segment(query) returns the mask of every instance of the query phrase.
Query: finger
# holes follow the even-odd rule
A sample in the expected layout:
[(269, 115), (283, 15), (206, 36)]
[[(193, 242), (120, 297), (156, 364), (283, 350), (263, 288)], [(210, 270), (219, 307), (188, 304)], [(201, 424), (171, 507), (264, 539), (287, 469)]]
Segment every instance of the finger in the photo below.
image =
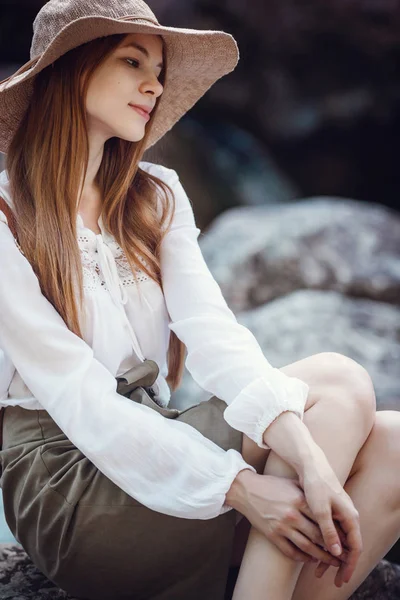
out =
[[(317, 523), (309, 519), (303, 515), (304, 518), (300, 518), (300, 519), (296, 528), (314, 543), (322, 547), (326, 551), (325, 543), (320, 529)], [(346, 544), (346, 537), (345, 533), (341, 530), (340, 523), (334, 523), (341, 542), (344, 541)], [(337, 557), (333, 557), (331, 554), (331, 558), (334, 562), (330, 564), (333, 566), (339, 567), (344, 557), (343, 551), (342, 554)]]
[[(347, 542), (346, 535), (341, 527), (340, 522), (333, 520), (342, 545), (343, 551), (341, 555), (337, 558), (342, 562), (346, 563), (348, 556)], [(329, 565), (323, 562), (320, 562), (315, 571), (315, 576), (318, 578), (322, 578), (331, 565)], [(343, 582), (343, 572), (344, 566), (341, 567), (335, 577), (335, 585), (340, 588)]]
[(363, 548), (362, 547), (362, 541), (358, 513), (356, 510), (342, 518), (337, 517), (340, 522), (341, 526), (345, 533), (347, 538), (348, 552), (348, 556), (346, 562), (341, 566), (340, 573), (346, 583), (348, 583), (355, 569)]
[(320, 561), (325, 562), (333, 566), (339, 567), (341, 563), (338, 559), (334, 557), (328, 552), (319, 546), (313, 543), (309, 538), (305, 536), (299, 530), (292, 529), (289, 534), (288, 537), (293, 544), (306, 554), (311, 556)]
[(294, 545), (286, 538), (280, 536), (272, 540), (281, 551), (284, 555), (293, 560), (300, 562), (313, 562), (311, 556), (301, 551), (298, 547)]
[(308, 519), (317, 524), (318, 524), (318, 522), (316, 518), (307, 504), (300, 508), (300, 512), (302, 512)]
[(322, 562), (320, 562), (315, 571), (315, 573), (316, 577), (321, 578), (329, 568), (330, 566), (329, 564)]
[(340, 586), (340, 582), (349, 582), (353, 574), (359, 559), (360, 553), (355, 550), (346, 551), (347, 556), (344, 559), (338, 571), (336, 579), (335, 584)]
[(344, 575), (345, 563), (343, 563), (342, 567), (339, 568), (336, 574), (334, 582), (336, 586), (340, 588), (345, 582)]
[(346, 550), (350, 549), (348, 547), (347, 537), (341, 526), (339, 522), (335, 521), (334, 521), (336, 529), (340, 539), (342, 547), (346, 549)]
[(345, 582), (344, 577), (345, 569), (347, 565), (348, 555), (347, 553), (343, 553), (342, 557), (343, 559), (339, 568), (335, 576), (335, 584), (337, 587), (341, 587), (341, 585)]
[(319, 526), (315, 523), (307, 518), (303, 516), (301, 516), (298, 521), (296, 525), (296, 529), (297, 529), (313, 542), (318, 545), (322, 547), (325, 545)]
[(337, 557), (340, 561), (347, 561), (347, 559), (349, 551), (347, 539), (345, 532), (341, 529), (340, 523), (334, 521), (337, 533), (338, 533), (342, 548), (342, 554)]
[(348, 583), (352, 576), (356, 567), (360, 554), (353, 552), (349, 552), (347, 560), (344, 560), (338, 570), (337, 576), (337, 580), (343, 582)]
[(334, 556), (338, 556), (342, 553), (342, 549), (339, 536), (337, 532), (336, 528), (333, 522), (330, 509), (329, 508), (320, 511), (316, 516), (323, 536), (324, 541), (324, 545), (328, 551), (334, 555)]
[(340, 527), (338, 528), (339, 536), (341, 539), (342, 546), (344, 549), (342, 555), (339, 557), (342, 562), (341, 567), (336, 575), (336, 584), (339, 588), (343, 582), (344, 584), (344, 572), (345, 566), (348, 561), (349, 551), (346, 537), (344, 533)]
[(329, 564), (332, 566), (339, 567), (341, 563), (345, 558), (342, 552), (341, 556), (335, 557), (330, 553), (326, 549), (322, 535), (319, 527), (304, 517), (304, 520), (300, 520), (296, 528), (299, 531), (315, 544), (328, 554), (330, 558)]

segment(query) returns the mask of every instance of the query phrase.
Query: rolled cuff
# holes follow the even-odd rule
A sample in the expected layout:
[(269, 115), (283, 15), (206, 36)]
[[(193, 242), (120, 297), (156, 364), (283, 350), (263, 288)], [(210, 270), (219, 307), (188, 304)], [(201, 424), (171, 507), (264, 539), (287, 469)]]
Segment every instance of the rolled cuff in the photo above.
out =
[(246, 386), (226, 408), (223, 415), (230, 426), (244, 433), (261, 448), (270, 449), (263, 440), (264, 433), (271, 423), (281, 414), (288, 411), (294, 412), (302, 421), (305, 406), (309, 391), (309, 385), (295, 377), (289, 377), (275, 368), (274, 378), (264, 376), (256, 379)]

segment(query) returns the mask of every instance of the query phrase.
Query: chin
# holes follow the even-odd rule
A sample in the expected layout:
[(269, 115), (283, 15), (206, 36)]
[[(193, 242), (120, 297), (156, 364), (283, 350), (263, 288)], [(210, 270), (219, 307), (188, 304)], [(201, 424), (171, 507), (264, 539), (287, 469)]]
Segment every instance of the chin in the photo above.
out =
[(130, 135), (132, 136), (127, 135), (126, 128), (123, 134), (121, 134), (115, 133), (115, 137), (119, 137), (119, 138), (129, 142), (138, 142), (142, 140), (145, 132), (143, 131)]

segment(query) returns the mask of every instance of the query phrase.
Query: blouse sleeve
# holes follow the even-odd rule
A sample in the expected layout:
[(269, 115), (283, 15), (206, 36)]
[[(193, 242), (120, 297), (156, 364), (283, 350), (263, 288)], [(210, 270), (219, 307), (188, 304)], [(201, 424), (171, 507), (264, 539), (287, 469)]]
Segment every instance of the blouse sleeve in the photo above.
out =
[(152, 510), (182, 518), (211, 519), (231, 509), (225, 502), (225, 496), (238, 472), (244, 469), (256, 470), (245, 462), (240, 452), (234, 449), (224, 450), (188, 424), (164, 417), (152, 409), (117, 393), (117, 381), (110, 371), (94, 357), (92, 348), (68, 328), (60, 315), (41, 292), (38, 279), (30, 264), (18, 249), (13, 236), (7, 225), (4, 213), (0, 212), (0, 345), (10, 358), (16, 369), (32, 393), (66, 435), (99, 470), (129, 495)]
[(172, 226), (162, 242), (161, 251), (161, 265), (164, 293), (171, 321), (169, 327), (187, 347), (186, 367), (196, 382), (204, 389), (223, 400), (228, 405), (224, 412), (224, 418), (232, 427), (246, 434), (261, 448), (268, 448), (263, 439), (263, 434), (268, 427), (282, 412), (291, 411), (302, 419), (309, 386), (300, 379), (287, 376), (277, 368), (272, 367), (264, 355), (254, 335), (245, 327), (238, 323), (233, 313), (228, 307), (220, 288), (207, 266), (197, 240), (200, 230), (196, 225), (191, 204), (175, 170), (163, 167), (167, 182), (174, 192), (176, 205)]

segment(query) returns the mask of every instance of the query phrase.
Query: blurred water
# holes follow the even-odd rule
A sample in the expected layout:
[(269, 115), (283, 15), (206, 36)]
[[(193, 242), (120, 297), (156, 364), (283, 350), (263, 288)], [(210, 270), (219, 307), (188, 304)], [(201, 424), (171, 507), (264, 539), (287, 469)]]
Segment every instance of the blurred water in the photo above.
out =
[(3, 501), (2, 491), (0, 488), (0, 543), (5, 543), (14, 542), (18, 543), (15, 538), (12, 534), (6, 522), (4, 514)]

